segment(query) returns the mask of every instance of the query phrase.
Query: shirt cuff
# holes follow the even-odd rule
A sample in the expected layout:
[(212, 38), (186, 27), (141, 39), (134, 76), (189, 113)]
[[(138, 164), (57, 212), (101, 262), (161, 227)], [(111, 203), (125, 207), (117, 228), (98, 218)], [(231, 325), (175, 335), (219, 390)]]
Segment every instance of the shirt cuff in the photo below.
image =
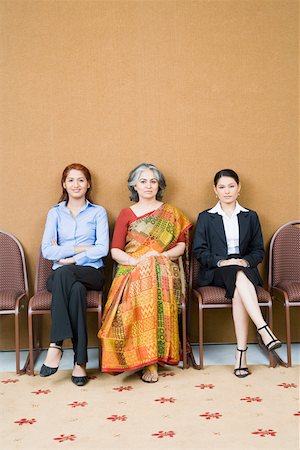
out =
[(84, 252), (79, 253), (75, 255), (74, 254), (74, 259), (76, 263), (76, 264), (80, 262), (81, 264), (82, 265), (85, 261), (87, 258), (85, 250)]

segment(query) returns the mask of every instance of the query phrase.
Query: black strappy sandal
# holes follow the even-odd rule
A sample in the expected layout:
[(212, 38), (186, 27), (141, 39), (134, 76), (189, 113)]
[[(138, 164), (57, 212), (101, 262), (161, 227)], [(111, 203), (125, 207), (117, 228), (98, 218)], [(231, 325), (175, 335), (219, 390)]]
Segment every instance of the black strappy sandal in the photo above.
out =
[[(249, 369), (246, 367), (241, 367), (242, 361), (242, 354), (247, 351), (248, 347), (246, 349), (242, 350), (238, 349), (236, 350), (240, 352), (239, 367), (235, 369), (234, 370), (234, 375), (240, 378), (243, 378), (248, 376), (249, 375), (250, 375)], [(237, 373), (240, 371), (244, 371), (246, 373)]]
[[(271, 338), (271, 339), (266, 345), (264, 342), (264, 344), (268, 351), (271, 351), (281, 347), (282, 346), (281, 342), (277, 339), (271, 331), (268, 325), (266, 323), (265, 325), (257, 329), (258, 332), (264, 328)], [(261, 333), (260, 334), (261, 336)]]
[[(58, 369), (59, 366), (55, 367), (50, 367), (43, 364), (40, 370), (40, 371), (39, 375), (42, 377), (47, 377), (52, 375), (56, 373)], [(61, 352), (61, 359), (63, 354), (63, 350), (62, 347), (59, 347), (55, 345), (50, 345), (50, 348), (55, 348), (60, 350)]]

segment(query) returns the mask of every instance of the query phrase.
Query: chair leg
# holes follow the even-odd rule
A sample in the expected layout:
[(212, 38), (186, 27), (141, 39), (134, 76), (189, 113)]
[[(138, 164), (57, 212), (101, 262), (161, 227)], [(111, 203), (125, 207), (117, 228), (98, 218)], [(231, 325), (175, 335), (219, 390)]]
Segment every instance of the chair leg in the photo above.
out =
[[(273, 320), (272, 305), (270, 305), (266, 307), (266, 322), (271, 329), (273, 329)], [(276, 367), (277, 364), (275, 360), (272, 352), (269, 352), (269, 367)]]
[[(102, 363), (102, 352), (101, 343), (99, 339), (98, 352), (98, 363), (99, 371), (101, 371)], [(97, 313), (98, 321), (98, 330), (100, 329), (102, 320), (102, 311), (100, 310), (98, 310), (98, 315)]]
[(204, 366), (203, 361), (203, 310), (202, 305), (199, 301), (199, 363), (200, 369), (203, 369)]
[(187, 339), (186, 320), (186, 306), (184, 303), (182, 306), (182, 337), (183, 357), (183, 369), (184, 369), (188, 368), (187, 359)]
[(20, 348), (19, 329), (19, 311), (18, 304), (15, 311), (15, 342), (16, 360), (16, 373), (19, 374), (20, 374)]
[(29, 375), (34, 375), (34, 354), (33, 335), (33, 316), (31, 312), (29, 312), (28, 315), (28, 319), (29, 339), (29, 372), (28, 370)]
[(287, 355), (287, 366), (290, 367), (292, 366), (291, 347), (291, 333), (290, 314), (290, 308), (288, 304), (286, 302), (285, 306), (286, 312), (286, 335)]

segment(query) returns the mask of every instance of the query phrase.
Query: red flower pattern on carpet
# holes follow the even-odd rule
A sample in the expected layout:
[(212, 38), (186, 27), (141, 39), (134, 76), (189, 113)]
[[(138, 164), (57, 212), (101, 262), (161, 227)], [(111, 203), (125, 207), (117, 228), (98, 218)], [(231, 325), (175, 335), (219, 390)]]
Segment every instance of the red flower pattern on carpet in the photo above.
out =
[(280, 383), (282, 384), (278, 384), (277, 386), (281, 386), (287, 389), (288, 388), (297, 388), (297, 385), (293, 383)]
[(292, 414), (295, 416), (300, 416), (300, 411), (296, 412), (298, 413)]
[(75, 401), (72, 403), (67, 405), (70, 406), (73, 408), (77, 407), (81, 406), (79, 407), (84, 407), (88, 405), (88, 403), (86, 402), (79, 402)]
[(167, 402), (171, 403), (175, 403), (176, 399), (172, 397), (168, 398), (162, 397), (158, 399), (155, 399), (154, 401), (162, 403), (166, 403)]
[(0, 381), (5, 384), (12, 383), (16, 383), (20, 381), (21, 380), (15, 379), (7, 379)]
[(47, 394), (51, 392), (51, 390), (47, 389), (48, 390), (44, 390), (38, 389), (40, 390), (30, 392), (37, 395), (42, 394)]
[(76, 435), (73, 434), (69, 435), (62, 434), (58, 437), (52, 439), (55, 440), (59, 442), (70, 441), (74, 441), (76, 439)]
[(259, 428), (256, 432), (252, 432), (252, 434), (257, 435), (263, 437), (265, 437), (269, 435), (270, 436), (276, 436), (276, 434), (277, 432), (271, 429), (266, 430), (260, 429)]
[(20, 426), (26, 424), (32, 424), (36, 422), (36, 419), (35, 418), (29, 419), (23, 418), (19, 420), (14, 422), (15, 423), (16, 423)]
[(116, 415), (112, 415), (111, 417), (107, 417), (107, 420), (110, 420), (115, 422), (116, 421), (125, 421), (127, 420), (127, 416), (125, 415), (120, 415), (122, 416)]
[(89, 375), (87, 376), (88, 380), (92, 380), (97, 379), (97, 376), (95, 375)]
[(242, 401), (245, 401), (249, 403), (252, 402), (262, 402), (262, 399), (259, 397), (248, 397), (250, 396), (243, 398), (239, 399)]
[(175, 432), (173, 431), (159, 431), (156, 433), (152, 434), (152, 436), (154, 436), (158, 438), (170, 437), (174, 437), (175, 436)]
[(133, 390), (133, 387), (131, 386), (120, 386), (112, 389), (115, 390), (119, 392), (125, 391), (129, 391)]
[(222, 416), (223, 415), (218, 412), (214, 413), (207, 412), (203, 414), (199, 414), (200, 417), (204, 417), (206, 420), (215, 419), (220, 419)]
[(194, 386), (197, 387), (201, 389), (207, 389), (205, 388), (212, 389), (216, 386), (212, 384), (202, 384)]
[(165, 377), (169, 376), (173, 376), (177, 375), (173, 372), (163, 372), (158, 374), (160, 375), (158, 376)]

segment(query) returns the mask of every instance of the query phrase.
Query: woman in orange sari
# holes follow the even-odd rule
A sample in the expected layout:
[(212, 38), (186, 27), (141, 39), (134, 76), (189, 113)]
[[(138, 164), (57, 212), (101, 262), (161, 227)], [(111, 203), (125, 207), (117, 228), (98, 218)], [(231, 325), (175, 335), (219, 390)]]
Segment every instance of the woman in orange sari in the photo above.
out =
[(179, 268), (179, 259), (187, 258), (189, 231), (191, 224), (181, 211), (171, 205), (161, 201), (166, 184), (164, 176), (154, 165), (142, 163), (129, 173), (128, 186), (131, 193), (130, 199), (136, 202), (133, 206), (121, 210), (115, 225), (111, 251), (112, 257), (118, 264), (115, 275), (104, 310), (103, 323), (98, 335), (102, 343), (102, 372), (122, 372), (143, 367), (142, 380), (151, 383), (158, 381), (158, 362), (178, 365), (180, 358), (180, 346), (178, 320), (179, 307), (184, 291), (184, 273)]

